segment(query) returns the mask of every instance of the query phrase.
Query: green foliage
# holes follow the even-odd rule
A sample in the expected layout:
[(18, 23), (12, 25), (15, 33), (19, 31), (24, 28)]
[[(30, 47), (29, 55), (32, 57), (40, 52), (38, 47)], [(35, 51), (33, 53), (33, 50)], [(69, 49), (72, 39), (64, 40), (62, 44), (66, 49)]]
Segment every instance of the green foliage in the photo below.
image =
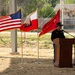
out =
[(65, 0), (65, 3), (68, 4), (75, 4), (75, 0)]
[(17, 0), (19, 7), (21, 8), (24, 15), (25, 16), (29, 15), (30, 13), (36, 10), (37, 6), (37, 0)]
[[(49, 18), (49, 17), (52, 17), (55, 13), (52, 14), (51, 13), (55, 11), (53, 9), (50, 4), (45, 4), (42, 9), (40, 10), (39, 15), (44, 18), (48, 17)], [(51, 14), (51, 15), (50, 14)], [(50, 15), (50, 16), (49, 15)]]
[[(26, 32), (26, 36), (25, 40), (23, 36), (21, 40), (21, 35), (22, 34), (18, 33), (17, 40), (17, 45), (19, 49), (21, 47), (21, 43), (22, 43), (24, 47), (28, 47), (29, 48), (30, 47), (32, 49), (38, 46), (38, 40), (37, 33), (31, 33), (27, 34)], [(39, 40), (39, 49), (52, 49), (53, 48), (51, 38), (51, 34), (49, 33), (47, 34), (46, 34), (40, 37)], [(2, 34), (1, 32), (0, 37), (1, 35), (0, 43), (0, 47), (11, 47), (11, 38), (10, 34), (7, 33), (9, 32)], [(65, 34), (65, 37), (68, 38), (73, 38), (73, 37), (67, 34)], [(75, 36), (75, 34), (73, 33), (71, 34)], [(5, 35), (6, 34), (8, 35)]]
[(10, 0), (0, 0), (0, 14), (1, 16), (5, 16), (8, 12), (8, 1)]
[[(49, 16), (50, 18), (51, 17), (55, 14), (53, 13), (50, 17), (49, 15), (50, 14), (53, 12), (53, 8), (57, 5), (56, 4), (60, 3), (60, 0), (16, 0), (18, 5), (18, 8), (22, 8), (21, 9), (23, 13), (24, 18), (25, 17), (31, 13), (32, 12), (36, 10), (37, 9), (38, 9), (39, 17), (44, 17), (44, 18)], [(3, 4), (1, 5), (3, 9), (3, 5), (5, 9), (4, 11), (2, 8), (1, 15), (5, 15), (8, 11), (7, 12), (8, 8), (9, 3), (8, 5), (9, 1), (9, 0), (0, 0), (0, 4)], [(64, 2), (68, 4), (74, 4), (75, 2), (75, 0), (65, 0)]]
[(4, 16), (6, 15), (6, 10), (4, 9), (1, 10), (1, 15)]
[(56, 5), (56, 1), (58, 0), (51, 0), (52, 6), (55, 7)]
[[(53, 7), (57, 4), (55, 3), (59, 0), (15, 0), (17, 1), (18, 9), (21, 8), (24, 18), (25, 17), (31, 13), (32, 12), (36, 10), (37, 9), (38, 9), (39, 15), (39, 16), (43, 17), (47, 17), (50, 13), (51, 15), (52, 10), (53, 12)], [(7, 11), (7, 9), (9, 4), (8, 5), (9, 1), (10, 0), (0, 0), (1, 5), (3, 3), (2, 7), (3, 5)], [(4, 15), (5, 15), (5, 12), (2, 10), (1, 14)], [(52, 14), (51, 16), (53, 16)], [(44, 7), (45, 7), (45, 8), (44, 9)]]
[[(24, 17), (28, 15), (32, 12), (36, 10), (37, 8), (38, 10), (39, 16), (42, 17), (48, 17), (48, 15), (50, 15), (53, 11), (53, 7), (51, 7), (51, 0), (24, 0), (20, 1), (22, 0), (17, 0), (19, 7), (21, 7), (23, 14)], [(50, 17), (53, 16), (52, 14)]]

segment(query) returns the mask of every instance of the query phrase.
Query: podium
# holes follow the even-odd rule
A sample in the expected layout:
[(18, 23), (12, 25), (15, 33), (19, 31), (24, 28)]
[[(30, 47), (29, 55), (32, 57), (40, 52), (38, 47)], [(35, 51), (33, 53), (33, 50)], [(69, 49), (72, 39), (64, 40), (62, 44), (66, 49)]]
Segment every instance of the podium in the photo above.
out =
[(74, 44), (75, 43), (75, 39), (67, 38), (69, 39), (66, 38), (65, 40), (64, 38), (62, 39), (57, 38), (53, 40), (53, 42), (55, 45), (55, 61), (54, 66), (59, 67), (72, 67), (72, 44)]

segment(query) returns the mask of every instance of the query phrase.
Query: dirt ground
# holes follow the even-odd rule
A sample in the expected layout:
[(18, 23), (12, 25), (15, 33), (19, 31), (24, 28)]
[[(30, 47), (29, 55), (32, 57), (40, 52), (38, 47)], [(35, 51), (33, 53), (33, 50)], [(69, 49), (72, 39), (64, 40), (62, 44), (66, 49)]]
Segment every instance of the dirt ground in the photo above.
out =
[(74, 66), (71, 68), (65, 68), (67, 67), (63, 68), (54, 67), (53, 60), (53, 50), (47, 49), (43, 49), (39, 50), (39, 59), (38, 56), (38, 52), (37, 54), (38, 50), (32, 49), (34, 50), (27, 49), (23, 50), (23, 56), (22, 54), (22, 50), (20, 49), (18, 49), (19, 54), (17, 55), (11, 55), (11, 49), (9, 48), (0, 48), (0, 75), (75, 75), (75, 67)]

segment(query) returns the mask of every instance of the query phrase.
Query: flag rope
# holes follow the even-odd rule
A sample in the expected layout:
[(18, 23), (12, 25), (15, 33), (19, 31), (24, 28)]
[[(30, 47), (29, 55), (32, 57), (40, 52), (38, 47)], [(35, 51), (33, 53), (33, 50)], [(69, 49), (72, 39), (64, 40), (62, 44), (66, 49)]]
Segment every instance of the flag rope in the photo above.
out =
[(44, 21), (40, 23), (42, 24), (39, 25), (39, 28), (43, 23), (46, 19), (47, 21), (47, 18), (53, 14), (54, 12), (54, 11), (49, 15), (48, 16), (45, 20), (44, 18)]

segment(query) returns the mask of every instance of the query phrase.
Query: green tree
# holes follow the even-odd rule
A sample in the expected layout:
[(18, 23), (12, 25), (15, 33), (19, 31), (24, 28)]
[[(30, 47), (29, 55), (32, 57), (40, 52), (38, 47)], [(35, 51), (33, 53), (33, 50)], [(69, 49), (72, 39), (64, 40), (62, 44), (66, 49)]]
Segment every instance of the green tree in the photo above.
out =
[[(40, 16), (44, 18), (48, 17), (49, 18), (49, 17), (52, 17), (55, 13), (52, 13), (52, 12), (54, 12), (54, 11), (50, 4), (45, 4), (42, 9), (40, 10), (39, 15)], [(52, 13), (52, 14), (51, 13)]]
[[(51, 0), (17, 0), (19, 8), (20, 7), (21, 7), (24, 17), (26, 16), (35, 10), (38, 9), (39, 15), (39, 16), (46, 17), (51, 13), (52, 10), (53, 12), (53, 8), (51, 6)], [(43, 16), (44, 15), (46, 16)]]
[(61, 2), (59, 1), (61, 0), (51, 0), (52, 7), (55, 7), (57, 3)]
[(7, 14), (8, 12), (8, 1), (10, 0), (0, 0), (0, 15), (2, 15), (2, 16)]
[(17, 0), (19, 7), (23, 10), (21, 11), (25, 14), (23, 15), (26, 16), (35, 10), (36, 10), (37, 6), (37, 0)]
[(73, 4), (75, 4), (75, 0), (73, 0)]
[(75, 0), (65, 0), (65, 3), (68, 4), (75, 4)]
[(4, 16), (6, 15), (6, 10), (3, 8), (1, 11), (1, 15)]

